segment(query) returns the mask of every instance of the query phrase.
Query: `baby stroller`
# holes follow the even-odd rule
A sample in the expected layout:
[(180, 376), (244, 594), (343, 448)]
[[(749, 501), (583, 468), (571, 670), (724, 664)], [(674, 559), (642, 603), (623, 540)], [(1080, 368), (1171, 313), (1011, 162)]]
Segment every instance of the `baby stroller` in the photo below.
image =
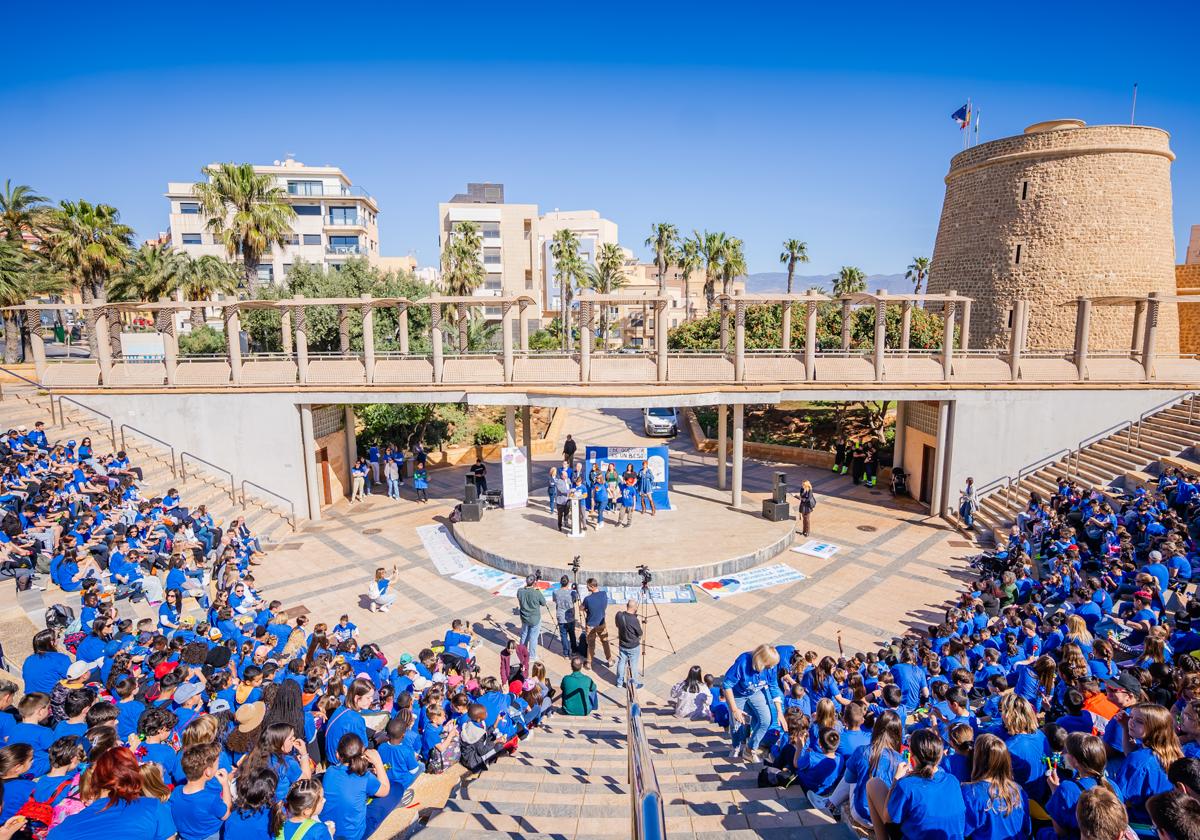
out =
[(907, 472), (901, 467), (897, 467), (892, 470), (891, 485), (891, 491), (893, 495), (904, 494), (908, 494), (907, 477)]

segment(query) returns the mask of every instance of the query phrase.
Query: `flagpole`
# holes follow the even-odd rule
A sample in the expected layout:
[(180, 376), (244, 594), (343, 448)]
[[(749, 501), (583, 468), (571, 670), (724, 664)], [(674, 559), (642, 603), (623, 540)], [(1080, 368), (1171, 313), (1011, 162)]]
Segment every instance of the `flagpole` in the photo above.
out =
[(1136, 107), (1137, 99), (1138, 83), (1135, 82), (1133, 86), (1130, 125), (1135, 125), (1135, 120)]
[(975, 145), (977, 146), (979, 142), (980, 136), (981, 108), (977, 113), (975, 117)]

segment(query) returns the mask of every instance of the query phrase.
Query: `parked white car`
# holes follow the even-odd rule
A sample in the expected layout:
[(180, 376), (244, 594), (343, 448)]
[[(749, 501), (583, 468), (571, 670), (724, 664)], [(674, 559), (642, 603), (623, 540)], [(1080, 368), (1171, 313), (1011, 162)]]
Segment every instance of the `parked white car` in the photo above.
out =
[(644, 408), (643, 412), (644, 420), (644, 431), (647, 436), (654, 437), (673, 437), (677, 435), (678, 429), (678, 420), (676, 408)]

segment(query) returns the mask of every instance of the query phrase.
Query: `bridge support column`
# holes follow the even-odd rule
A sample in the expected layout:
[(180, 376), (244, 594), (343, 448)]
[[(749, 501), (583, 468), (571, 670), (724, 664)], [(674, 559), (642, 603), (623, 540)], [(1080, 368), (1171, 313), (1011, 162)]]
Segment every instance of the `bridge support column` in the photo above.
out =
[(306, 310), (303, 305), (304, 295), (297, 294), (293, 297), (302, 302), (294, 308), (293, 320), (295, 327), (295, 345), (296, 361), (298, 372), (298, 380), (302, 385), (308, 382), (308, 338), (306, 320)]
[(304, 468), (307, 500), (308, 504), (308, 517), (312, 522), (320, 521), (321, 515), (320, 477), (315, 457), (316, 451), (311, 405), (305, 404), (300, 406), (302, 461)]
[(1024, 332), (1027, 301), (1019, 299), (1014, 301), (1011, 317), (1012, 323), (1010, 331), (1009, 353), (1010, 375), (1013, 382), (1019, 379), (1021, 360), (1025, 343)]
[(592, 307), (589, 301), (580, 301), (578, 321), (581, 341), (580, 364), (580, 379), (582, 383), (588, 383), (590, 379), (592, 336)]
[(431, 341), (433, 380), (435, 384), (441, 383), (443, 378), (443, 340), (441, 318), (441, 304), (433, 303), (430, 307)]
[(817, 337), (817, 306), (815, 302), (807, 302), (806, 307), (806, 326), (804, 356), (805, 377), (807, 381), (813, 381), (815, 377), (815, 357)]
[(239, 385), (242, 380), (242, 362), (240, 334), (241, 335), (240, 320), (236, 306), (226, 306), (223, 311), (229, 360), (231, 371), (231, 382), (235, 385)]
[(784, 353), (790, 353), (792, 340), (792, 304), (790, 300), (784, 302), (781, 317), (782, 324), (781, 347)]
[(285, 355), (292, 356), (294, 352), (294, 347), (292, 317), (290, 309), (285, 306), (281, 311), (281, 345), (282, 351)]
[(1081, 296), (1076, 299), (1076, 314), (1074, 356), (1078, 380), (1083, 381), (1088, 378), (1087, 366), (1089, 346), (1091, 304), (1090, 300)]
[(1146, 309), (1146, 301), (1140, 300), (1135, 303), (1134, 310), (1133, 330), (1131, 340), (1131, 356), (1140, 361), (1144, 337)]
[(515, 406), (505, 406), (505, 447), (516, 447), (516, 411)]
[(354, 407), (351, 404), (344, 406), (344, 430), (346, 441), (347, 457), (351, 465), (358, 458), (356, 428), (356, 416)]
[(175, 311), (170, 309), (159, 309), (155, 317), (155, 329), (162, 336), (164, 352), (164, 362), (166, 383), (169, 387), (175, 384), (178, 352), (178, 346), (175, 331)]
[(363, 341), (363, 357), (366, 384), (372, 384), (374, 379), (375, 359), (374, 324), (373, 308), (369, 302), (371, 296), (363, 294), (364, 303), (361, 308)]
[(518, 323), (519, 345), (520, 349), (523, 353), (527, 353), (529, 349), (529, 323), (525, 313), (528, 303), (522, 299), (518, 304)]
[(743, 457), (744, 406), (741, 402), (733, 405), (732, 456), (732, 487), (731, 500), (733, 508), (740, 508), (742, 503)]
[(946, 468), (946, 452), (948, 436), (949, 410), (949, 401), (941, 400), (938, 404), (938, 420), (936, 440), (935, 459), (930, 496), (930, 515), (935, 516), (940, 516), (946, 513), (943, 503), (944, 490), (943, 481)]
[(1156, 379), (1156, 343), (1160, 302), (1157, 292), (1150, 292), (1146, 304), (1146, 311), (1142, 355), (1142, 360), (1146, 379)]
[(111, 384), (112, 364), (112, 353), (109, 320), (106, 308), (96, 309), (96, 316), (93, 326), (92, 346), (99, 364), (101, 376), (101, 383), (107, 385)]
[[(955, 313), (955, 301), (947, 300), (944, 305), (943, 324), (944, 329), (943, 344), (943, 376), (945, 381), (949, 381), (952, 376), (954, 345)], [(949, 294), (952, 298), (957, 294), (953, 289)]]
[(902, 304), (901, 315), (901, 333), (899, 345), (899, 349), (906, 352), (910, 349), (911, 338), (911, 333), (912, 311), (913, 306), (912, 301), (905, 300)]
[(962, 311), (960, 323), (960, 334), (959, 349), (965, 351), (969, 349), (971, 318), (972, 301), (967, 299), (962, 302)]
[(401, 353), (406, 355), (410, 352), (409, 313), (407, 304), (401, 304), (399, 308), (398, 317), (399, 349)]
[(735, 381), (740, 382), (745, 380), (745, 302), (737, 299), (734, 303), (735, 338), (735, 348), (734, 369)]
[(506, 303), (501, 305), (501, 322), (503, 369), (503, 380), (506, 384), (512, 382), (513, 372), (513, 348), (512, 321), (510, 317), (511, 304)]
[(897, 407), (894, 443), (893, 448), (893, 469), (903, 466), (903, 459), (906, 440), (906, 425), (907, 413), (906, 402), (902, 400), (897, 400)]
[(525, 450), (527, 475), (527, 486), (533, 488), (532, 434), (532, 426), (531, 409), (529, 405), (523, 405), (521, 409), (522, 441), (522, 446)]
[[(41, 319), (41, 311), (36, 308), (24, 311), (25, 325), (30, 337), (30, 346), (37, 380), (42, 383), (46, 370), (46, 358), (44, 340), (44, 329)], [(26, 306), (37, 306), (37, 300), (26, 300)]]
[(339, 343), (339, 351), (344, 356), (350, 353), (350, 336), (349, 307), (344, 305), (337, 308)]
[(667, 301), (655, 301), (654, 308), (656, 325), (654, 331), (654, 336), (656, 355), (656, 377), (658, 382), (662, 383), (668, 380), (667, 340), (668, 336), (666, 325)]
[(728, 321), (726, 315), (726, 300), (724, 296), (721, 296), (718, 301), (719, 325), (719, 335), (720, 349), (722, 353), (727, 353), (729, 341), (728, 326)]
[(727, 423), (728, 411), (726, 405), (718, 403), (716, 407), (717, 417), (717, 489), (722, 490), (727, 489), (728, 434)]
[(886, 325), (886, 292), (878, 289), (876, 293), (877, 298), (874, 309), (874, 342), (873, 355), (874, 377), (876, 381), (883, 381), (885, 375)]

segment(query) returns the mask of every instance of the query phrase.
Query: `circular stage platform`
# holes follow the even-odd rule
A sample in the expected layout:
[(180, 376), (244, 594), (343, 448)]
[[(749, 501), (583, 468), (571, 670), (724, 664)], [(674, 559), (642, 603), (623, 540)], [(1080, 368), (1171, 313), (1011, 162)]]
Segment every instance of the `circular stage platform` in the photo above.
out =
[[(674, 585), (731, 574), (756, 566), (785, 551), (794, 541), (795, 521), (771, 522), (752, 509), (735, 510), (729, 505), (728, 493), (696, 485), (674, 484), (670, 495), (674, 509), (653, 516), (634, 511), (632, 527), (616, 527), (614, 515), (601, 530), (587, 529), (584, 535), (575, 539), (556, 530), (556, 516), (547, 510), (545, 499), (534, 499), (527, 508), (485, 511), (481, 522), (459, 522), (450, 526), (463, 552), (485, 564), (521, 576), (539, 572), (544, 581), (571, 574), (569, 564), (575, 555), (581, 556), (580, 582), (594, 576), (602, 585), (629, 586), (641, 584), (635, 566), (645, 563), (652, 571), (654, 584)], [(758, 496), (749, 496), (746, 504), (761, 504)]]

